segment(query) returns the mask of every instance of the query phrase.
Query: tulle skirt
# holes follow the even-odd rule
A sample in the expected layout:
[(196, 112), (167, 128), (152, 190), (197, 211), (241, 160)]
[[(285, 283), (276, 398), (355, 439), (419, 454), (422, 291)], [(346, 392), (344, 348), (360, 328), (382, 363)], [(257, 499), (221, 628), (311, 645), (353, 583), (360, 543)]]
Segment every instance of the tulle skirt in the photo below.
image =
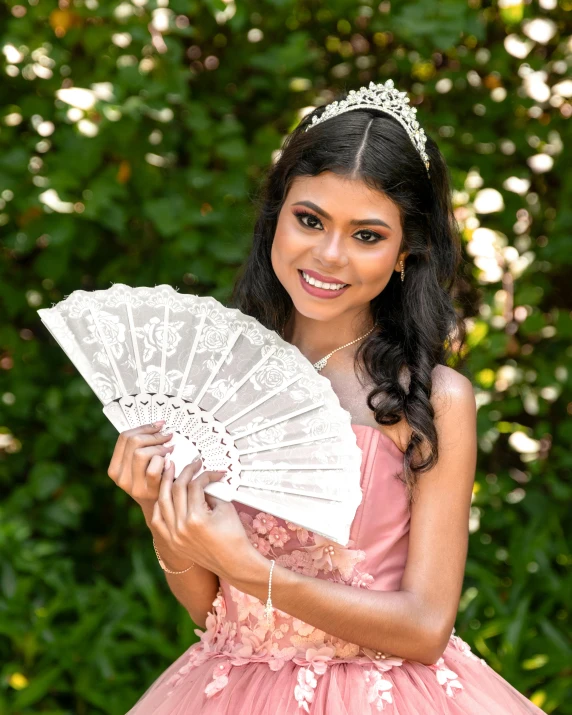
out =
[(271, 670), (265, 662), (249, 662), (232, 666), (230, 656), (221, 653), (201, 654), (201, 644), (194, 644), (159, 676), (126, 715), (300, 715), (305, 712), (314, 715), (372, 715), (381, 712), (391, 715), (509, 715), (540, 714), (544, 712), (513, 687), (483, 660), (472, 653), (468, 645), (457, 636), (452, 636), (442, 657), (433, 666), (405, 660), (393, 667), (391, 662), (339, 660), (318, 664), (313, 667), (287, 660), (278, 670)]

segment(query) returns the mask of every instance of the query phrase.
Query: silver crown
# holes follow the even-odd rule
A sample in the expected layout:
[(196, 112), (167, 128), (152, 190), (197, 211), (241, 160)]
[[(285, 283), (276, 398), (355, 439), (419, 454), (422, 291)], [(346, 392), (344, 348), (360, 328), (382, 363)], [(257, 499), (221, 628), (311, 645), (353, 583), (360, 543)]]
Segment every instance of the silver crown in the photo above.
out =
[(429, 158), (425, 150), (426, 136), (416, 119), (417, 108), (409, 106), (409, 99), (406, 92), (401, 92), (394, 88), (394, 83), (392, 79), (388, 79), (385, 84), (370, 82), (368, 89), (364, 85), (358, 90), (350, 90), (346, 99), (328, 104), (320, 116), (314, 116), (306, 131), (320, 123), (345, 112), (357, 109), (368, 108), (379, 109), (390, 114), (402, 124), (420, 155), (429, 174)]

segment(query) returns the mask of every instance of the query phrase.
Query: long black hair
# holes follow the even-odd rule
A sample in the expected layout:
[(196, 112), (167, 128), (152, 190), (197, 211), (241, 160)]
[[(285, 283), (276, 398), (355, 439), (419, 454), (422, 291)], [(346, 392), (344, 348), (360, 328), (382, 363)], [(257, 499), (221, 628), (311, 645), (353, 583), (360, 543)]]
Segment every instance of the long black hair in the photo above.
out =
[(257, 198), (258, 217), (255, 224), (252, 250), (238, 277), (232, 296), (233, 306), (254, 317), (267, 327), (280, 333), (293, 309), (292, 300), (276, 276), (271, 263), (271, 248), (280, 211), (292, 182), (297, 176), (315, 176), (327, 170), (354, 179), (361, 179), (367, 186), (383, 193), (395, 203), (400, 213), (403, 236), (400, 252), (408, 251), (404, 266), (404, 282), (394, 270), (386, 288), (369, 303), (376, 328), (358, 347), (355, 357), (356, 375), (363, 366), (374, 385), (366, 401), (379, 425), (394, 425), (404, 418), (411, 427), (411, 437), (405, 453), (403, 476), (411, 503), (418, 475), (434, 466), (438, 458), (438, 441), (431, 401), (433, 368), (457, 360), (465, 339), (464, 321), (457, 315), (454, 304), (462, 259), (459, 230), (453, 211), (449, 170), (437, 144), (428, 135), (425, 148), (430, 160), (430, 178), (420, 155), (403, 127), (394, 117), (378, 109), (356, 109), (331, 118), (305, 131), (313, 116), (320, 116), (324, 108), (319, 107), (305, 117), (285, 140), (276, 161), (267, 171)]

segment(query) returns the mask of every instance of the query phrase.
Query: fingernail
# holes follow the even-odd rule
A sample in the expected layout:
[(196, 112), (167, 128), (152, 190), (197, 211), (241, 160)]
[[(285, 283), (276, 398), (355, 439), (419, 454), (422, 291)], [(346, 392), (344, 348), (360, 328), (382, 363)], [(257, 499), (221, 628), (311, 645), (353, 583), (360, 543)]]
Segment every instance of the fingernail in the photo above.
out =
[(158, 428), (164, 425), (166, 421), (165, 420), (161, 420), (156, 422), (151, 425), (156, 428)]
[(201, 455), (199, 454), (192, 460), (191, 464), (194, 464), (201, 461), (202, 459)]
[(165, 458), (165, 464), (164, 466), (165, 470), (170, 468), (171, 464), (170, 454), (168, 453)]

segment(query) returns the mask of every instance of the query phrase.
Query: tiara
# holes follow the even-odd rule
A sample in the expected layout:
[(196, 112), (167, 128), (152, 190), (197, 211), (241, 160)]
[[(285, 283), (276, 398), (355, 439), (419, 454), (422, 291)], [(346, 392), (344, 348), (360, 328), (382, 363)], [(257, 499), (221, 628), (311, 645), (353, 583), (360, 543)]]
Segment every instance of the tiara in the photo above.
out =
[(406, 92), (401, 92), (394, 88), (394, 83), (392, 79), (388, 79), (385, 84), (370, 82), (369, 87), (362, 86), (359, 90), (350, 90), (346, 99), (328, 104), (320, 116), (314, 116), (305, 131), (320, 123), (340, 114), (356, 109), (369, 108), (379, 109), (390, 114), (402, 124), (420, 155), (429, 174), (429, 158), (425, 150), (426, 135), (416, 119), (417, 108), (409, 106), (409, 99)]

